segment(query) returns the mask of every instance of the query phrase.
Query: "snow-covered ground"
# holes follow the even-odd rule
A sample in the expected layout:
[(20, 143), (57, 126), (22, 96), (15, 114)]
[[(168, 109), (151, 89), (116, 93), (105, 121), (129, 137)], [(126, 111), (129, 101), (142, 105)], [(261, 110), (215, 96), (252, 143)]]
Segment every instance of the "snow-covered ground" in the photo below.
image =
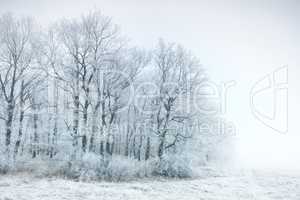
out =
[(55, 200), (59, 199), (72, 200), (122, 200), (131, 199), (142, 200), (146, 199), (157, 200), (164, 199), (175, 200), (179, 199), (194, 200), (237, 200), (251, 199), (264, 200), (274, 199), (283, 200), (300, 200), (300, 176), (284, 175), (277, 175), (270, 173), (251, 173), (246, 175), (239, 175), (219, 177), (214, 177), (191, 180), (145, 180), (141, 182), (125, 182), (119, 183), (97, 182), (99, 183), (76, 182), (68, 180), (49, 178), (34, 178), (28, 175), (10, 175), (0, 176), (0, 200)]

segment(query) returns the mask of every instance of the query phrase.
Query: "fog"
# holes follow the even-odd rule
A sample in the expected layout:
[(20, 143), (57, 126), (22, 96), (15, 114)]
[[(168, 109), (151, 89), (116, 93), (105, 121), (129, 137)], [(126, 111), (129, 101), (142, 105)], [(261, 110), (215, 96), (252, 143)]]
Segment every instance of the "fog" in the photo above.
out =
[[(228, 89), (225, 118), (236, 126), (236, 150), (239, 163), (243, 166), (265, 168), (300, 169), (300, 139), (298, 117), (300, 110), (300, 83), (298, 79), (300, 72), (300, 61), (299, 57), (300, 47), (300, 28), (299, 24), (300, 16), (300, 2), (296, 0), (278, 1), (225, 1), (198, 1), (194, 0), (182, 1), (161, 1), (155, 0), (151, 1), (131, 0), (127, 1), (115, 0), (108, 1), (100, 0), (79, 0), (75, 1), (67, 0), (29, 0), (25, 1), (19, 0), (0, 0), (0, 14), (10, 11), (20, 15), (29, 15), (37, 18), (40, 23), (45, 26), (63, 17), (76, 17), (91, 10), (100, 9), (105, 15), (112, 16), (114, 22), (120, 25), (122, 30), (129, 38), (132, 43), (140, 46), (151, 47), (160, 37), (170, 41), (174, 41), (183, 45), (199, 57), (210, 77), (217, 85), (234, 80), (236, 84)], [(255, 117), (251, 111), (250, 98), (251, 90), (260, 79), (287, 65), (288, 73), (288, 111), (288, 129), (282, 133), (274, 127), (268, 127)], [(271, 92), (262, 97), (257, 106), (262, 112), (269, 113), (273, 111), (273, 93)], [(284, 118), (278, 121), (277, 125), (284, 122)]]

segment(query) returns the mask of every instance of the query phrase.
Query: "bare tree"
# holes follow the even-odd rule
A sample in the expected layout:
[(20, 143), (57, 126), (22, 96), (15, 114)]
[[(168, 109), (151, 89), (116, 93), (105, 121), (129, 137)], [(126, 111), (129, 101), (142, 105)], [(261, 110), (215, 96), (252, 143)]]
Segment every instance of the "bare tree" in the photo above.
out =
[[(98, 91), (95, 100), (91, 97), (91, 90), (96, 88), (98, 90), (97, 84), (99, 84), (99, 77), (95, 78), (94, 76), (104, 69), (113, 62), (113, 58), (118, 51), (122, 48), (123, 44), (117, 27), (111, 22), (110, 18), (104, 16), (97, 12), (82, 17), (80, 21), (63, 21), (60, 26), (59, 30), (59, 35), (66, 51), (68, 63), (64, 63), (64, 80), (68, 82), (69, 90), (73, 97), (73, 102), (74, 106), (73, 113), (73, 128), (74, 146), (77, 142), (77, 138), (81, 136), (82, 151), (86, 152), (90, 133), (88, 125), (89, 119), (92, 118), (93, 127), (90, 139), (90, 145), (89, 149), (93, 149), (94, 137), (96, 130), (97, 117), (99, 110), (103, 96), (104, 91)], [(82, 116), (83, 131), (79, 133), (79, 127), (80, 123), (79, 116), (81, 110), (83, 114)], [(92, 117), (89, 117), (89, 114), (92, 109)], [(69, 73), (71, 76), (67, 77)]]
[(155, 107), (156, 134), (158, 135), (159, 140), (158, 153), (158, 157), (162, 157), (165, 150), (175, 145), (180, 141), (190, 136), (178, 130), (181, 125), (191, 117), (190, 112), (191, 110), (185, 106), (190, 104), (190, 98), (188, 94), (192, 92), (192, 89), (196, 87), (196, 80), (198, 77), (200, 71), (195, 71), (196, 68), (201, 69), (198, 61), (183, 48), (174, 44), (168, 44), (161, 40), (160, 40), (157, 48), (154, 53), (154, 60), (157, 71), (156, 74), (156, 82), (159, 89), (157, 98), (154, 103)]
[[(22, 96), (20, 103), (24, 105), (24, 90), (28, 87), (35, 77), (31, 77), (31, 70), (34, 58), (33, 40), (34, 36), (33, 27), (33, 23), (31, 19), (27, 18), (18, 19), (10, 14), (6, 14), (1, 17), (0, 22), (0, 28), (1, 32), (0, 37), (0, 79), (1, 91), (4, 102), (6, 102), (6, 116), (4, 117), (6, 129), (5, 140), (6, 151), (9, 158), (10, 147), (14, 114), (18, 99)], [(22, 114), (20, 115), (20, 128), (21, 132), (18, 132), (22, 135)]]

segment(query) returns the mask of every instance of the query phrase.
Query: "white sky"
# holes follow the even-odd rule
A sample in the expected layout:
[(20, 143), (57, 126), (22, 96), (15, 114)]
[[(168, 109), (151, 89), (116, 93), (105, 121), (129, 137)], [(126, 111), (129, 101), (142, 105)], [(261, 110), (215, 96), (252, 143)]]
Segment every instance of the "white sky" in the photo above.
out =
[[(63, 17), (74, 17), (93, 9), (100, 9), (105, 15), (112, 16), (115, 23), (120, 24), (123, 32), (131, 39), (132, 43), (148, 47), (153, 47), (159, 37), (179, 43), (192, 50), (200, 59), (202, 64), (206, 67), (211, 78), (218, 83), (235, 80), (237, 85), (229, 90), (228, 105), (226, 117), (236, 125), (238, 133), (239, 141), (237, 150), (245, 163), (252, 165), (267, 167), (273, 166), (295, 168), (300, 169), (300, 134), (298, 130), (300, 107), (300, 83), (298, 79), (300, 75), (300, 0), (281, 0), (225, 1), (180, 0), (174, 1), (116, 0), (6, 0), (0, 0), (0, 14), (9, 11), (19, 14), (35, 16), (41, 24), (47, 24)], [(287, 64), (289, 68), (289, 130), (287, 134), (282, 135), (264, 125), (251, 114), (249, 99), (250, 88), (262, 77)], [(271, 102), (264, 100), (260, 106), (269, 112)]]

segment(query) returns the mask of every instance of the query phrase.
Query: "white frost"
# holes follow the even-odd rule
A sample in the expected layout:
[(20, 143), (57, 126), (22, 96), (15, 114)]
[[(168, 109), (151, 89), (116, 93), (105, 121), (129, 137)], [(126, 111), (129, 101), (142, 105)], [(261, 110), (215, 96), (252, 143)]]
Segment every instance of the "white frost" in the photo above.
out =
[(14, 176), (5, 175), (0, 178), (0, 200), (55, 200), (59, 199), (74, 200), (115, 200), (120, 199), (124, 200), (128, 199), (145, 200), (149, 199), (154, 200), (173, 200), (177, 199), (196, 200), (235, 200), (239, 199), (244, 200), (251, 200), (255, 199), (260, 200), (271, 200), (275, 199), (282, 200), (300, 200), (300, 176), (282, 175), (271, 173), (252, 173), (245, 175), (238, 175), (223, 177), (215, 177), (193, 180), (145, 180), (141, 182), (125, 182), (117, 183), (99, 182), (87, 183), (68, 180), (49, 178), (36, 178), (26, 175), (12, 175)]

